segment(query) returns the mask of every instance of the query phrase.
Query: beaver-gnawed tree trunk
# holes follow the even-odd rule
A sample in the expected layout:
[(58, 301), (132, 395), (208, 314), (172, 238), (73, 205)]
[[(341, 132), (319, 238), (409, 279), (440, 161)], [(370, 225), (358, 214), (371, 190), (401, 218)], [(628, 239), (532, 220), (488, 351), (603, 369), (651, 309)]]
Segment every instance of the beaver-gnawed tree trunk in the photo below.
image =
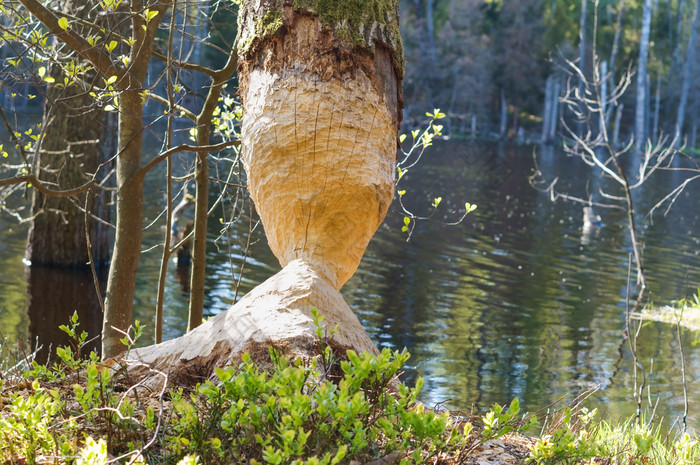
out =
[(294, 356), (312, 355), (316, 346), (311, 310), (317, 307), (329, 328), (339, 325), (332, 342), (339, 350), (376, 351), (376, 348), (338, 291), (355, 271), (368, 243), (384, 217), (393, 196), (398, 127), (401, 119), (403, 60), (398, 24), (398, 0), (243, 0), (239, 12), (238, 56), (240, 92), (244, 110), (242, 125), (242, 152), (250, 192), (263, 223), (270, 247), (284, 269), (245, 296), (239, 303), (181, 338), (134, 352), (137, 358), (155, 368), (171, 372), (210, 376), (213, 368), (237, 359), (244, 352), (266, 355), (270, 343)]

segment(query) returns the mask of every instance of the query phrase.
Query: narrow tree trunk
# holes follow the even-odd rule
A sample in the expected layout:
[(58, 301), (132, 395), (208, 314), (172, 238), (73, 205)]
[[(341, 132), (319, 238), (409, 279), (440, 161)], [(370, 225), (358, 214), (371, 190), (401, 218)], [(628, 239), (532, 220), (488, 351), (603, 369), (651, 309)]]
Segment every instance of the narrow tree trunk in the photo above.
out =
[(102, 359), (116, 356), (125, 349), (120, 340), (131, 325), (136, 277), (141, 252), (143, 221), (143, 181), (145, 173), (141, 167), (144, 124), (143, 119), (142, 93), (157, 27), (166, 9), (166, 3), (161, 1), (151, 5), (151, 10), (158, 13), (158, 20), (153, 20), (147, 25), (141, 13), (144, 9), (142, 0), (132, 0), (131, 7), (133, 15), (131, 20), (133, 45), (129, 54), (130, 72), (114, 84), (120, 88), (118, 127), (118, 155), (116, 159), (116, 231), (113, 255), (110, 266), (107, 286), (102, 336)]
[(700, 12), (699, 4), (698, 0), (696, 0), (695, 5), (694, 16), (689, 39), (686, 51), (686, 57), (683, 72), (683, 80), (682, 84), (679, 104), (678, 106), (674, 134), (674, 148), (680, 147), (684, 122), (688, 99), (688, 96), (695, 57), (695, 43), (697, 39), (697, 34), (698, 16)]
[(506, 138), (507, 124), (507, 106), (505, 92), (502, 87), (500, 94), (500, 127), (499, 136), (502, 141)]
[(435, 44), (434, 21), (434, 0), (425, 0), (426, 10), (426, 27), (427, 43), (430, 62), (430, 71), (434, 80), (438, 67), (438, 63)]
[(142, 137), (143, 132), (141, 96), (138, 90), (129, 90), (122, 93), (120, 97), (119, 130), (119, 152), (116, 169), (117, 196), (116, 211), (116, 230), (114, 251), (108, 279), (102, 337), (102, 358), (111, 358), (125, 349), (119, 340), (125, 336), (119, 331), (126, 331), (131, 323), (136, 277), (140, 255), (143, 223), (143, 177), (141, 171)]
[[(585, 81), (584, 83), (586, 72), (586, 35), (587, 13), (587, 6), (588, 0), (581, 0), (581, 9), (579, 43), (579, 61), (578, 65), (581, 72), (581, 76), (579, 80), (578, 90), (579, 98), (583, 99), (584, 97)], [(577, 133), (580, 137), (583, 132), (585, 123), (583, 121), (579, 121), (577, 125)]]
[(613, 147), (619, 147), (619, 137), (621, 120), (624, 107), (624, 103), (619, 103), (616, 108), (615, 124), (614, 129), (612, 143)]
[(558, 126), (559, 110), (560, 104), (559, 100), (559, 96), (561, 91), (561, 82), (558, 77), (555, 77), (554, 82), (552, 96), (551, 113), (548, 139), (553, 142), (556, 140), (556, 131)]
[[(207, 226), (209, 183), (208, 152), (198, 152), (195, 171), (196, 194), (194, 232), (192, 252), (192, 262), (188, 324), (188, 332), (202, 323), (203, 313), (206, 260)], [(232, 51), (226, 64), (216, 75), (213, 79), (201, 111), (197, 117), (197, 142), (199, 146), (209, 145), (211, 122), (213, 113), (216, 108), (224, 84), (235, 72), (237, 61), (235, 51)]]
[(472, 114), (471, 119), (471, 135), (472, 139), (476, 139), (477, 135), (477, 119), (476, 115)]
[(607, 77), (608, 73), (608, 64), (606, 60), (602, 60), (600, 64), (599, 78), (600, 88), (600, 105), (599, 124), (599, 132), (604, 134), (606, 125), (606, 121), (608, 93), (608, 89), (607, 85), (608, 81)]
[[(620, 40), (622, 32), (622, 21), (624, 13), (625, 0), (621, 0), (619, 7), (616, 24), (615, 34), (610, 58), (609, 67), (610, 72), (609, 75), (609, 88), (611, 92), (615, 93), (616, 83), (615, 74), (616, 60), (619, 48)], [(609, 106), (606, 116), (606, 125), (608, 125), (612, 114), (612, 106)]]
[(643, 6), (639, 58), (637, 72), (636, 107), (635, 112), (635, 146), (638, 151), (643, 150), (647, 137), (646, 133), (647, 83), (647, 68), (651, 21), (651, 0), (644, 0)]
[(544, 103), (541, 140), (541, 143), (548, 144), (552, 141), (549, 140), (549, 132), (550, 120), (552, 116), (552, 98), (553, 88), (554, 84), (552, 74), (546, 79), (544, 98)]
[(658, 141), (659, 135), (659, 119), (660, 109), (661, 87), (662, 79), (660, 66), (657, 75), (657, 84), (655, 94), (654, 114), (653, 119), (653, 127), (651, 136), (653, 141)]

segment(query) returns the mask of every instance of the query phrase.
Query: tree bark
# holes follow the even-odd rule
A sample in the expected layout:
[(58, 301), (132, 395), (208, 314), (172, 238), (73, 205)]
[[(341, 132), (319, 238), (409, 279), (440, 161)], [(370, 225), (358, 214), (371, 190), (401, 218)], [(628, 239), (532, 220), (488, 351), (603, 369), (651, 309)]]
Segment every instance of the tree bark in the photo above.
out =
[[(102, 334), (102, 358), (111, 358), (125, 349), (119, 340), (125, 336), (119, 331), (127, 331), (131, 323), (136, 277), (140, 255), (143, 221), (143, 177), (141, 172), (142, 138), (143, 130), (141, 97), (138, 89), (122, 91), (120, 98), (118, 155), (116, 170), (117, 201), (116, 206), (116, 229), (114, 250), (108, 278)], [(145, 71), (140, 78), (145, 78)]]
[(144, 7), (142, 0), (134, 0), (131, 5), (132, 17), (132, 37), (134, 44), (131, 48), (129, 58), (130, 67), (128, 73), (114, 84), (120, 89), (118, 152), (116, 167), (116, 230), (114, 250), (108, 278), (102, 336), (102, 358), (106, 359), (117, 355), (125, 349), (120, 340), (131, 325), (136, 277), (140, 257), (143, 222), (143, 178), (145, 174), (142, 168), (143, 119), (142, 92), (158, 24), (162, 18), (167, 6), (163, 1), (151, 6), (151, 11), (158, 11), (157, 20), (152, 20), (147, 24), (140, 14)]
[(647, 68), (651, 21), (651, 0), (644, 0), (642, 14), (642, 23), (640, 43), (639, 59), (637, 73), (636, 105), (635, 114), (635, 146), (638, 151), (642, 151), (647, 139), (646, 128), (647, 88)]
[(678, 106), (674, 134), (674, 148), (679, 148), (681, 143), (682, 133), (685, 119), (692, 72), (695, 59), (695, 43), (697, 39), (697, 32), (698, 18), (700, 11), (699, 2), (696, 0), (695, 5), (694, 16), (689, 39), (686, 51), (686, 57), (683, 72), (683, 80), (682, 84), (679, 104)]

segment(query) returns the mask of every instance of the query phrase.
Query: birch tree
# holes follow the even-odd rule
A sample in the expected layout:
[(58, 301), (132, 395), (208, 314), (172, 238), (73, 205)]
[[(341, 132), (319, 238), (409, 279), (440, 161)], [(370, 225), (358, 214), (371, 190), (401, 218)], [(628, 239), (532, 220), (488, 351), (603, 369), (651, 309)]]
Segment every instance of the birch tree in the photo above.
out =
[(642, 14), (642, 19), (640, 45), (636, 81), (637, 85), (636, 90), (635, 125), (635, 129), (634, 136), (635, 146), (638, 151), (643, 149), (647, 139), (646, 123), (647, 119), (646, 115), (647, 103), (647, 70), (649, 46), (651, 22), (651, 0), (644, 0)]
[(686, 50), (686, 56), (683, 68), (683, 78), (680, 96), (680, 100), (678, 105), (674, 133), (674, 149), (680, 147), (685, 117), (687, 110), (687, 105), (692, 73), (695, 59), (695, 45), (697, 38), (698, 17), (700, 12), (699, 2), (696, 0), (695, 5), (692, 26)]

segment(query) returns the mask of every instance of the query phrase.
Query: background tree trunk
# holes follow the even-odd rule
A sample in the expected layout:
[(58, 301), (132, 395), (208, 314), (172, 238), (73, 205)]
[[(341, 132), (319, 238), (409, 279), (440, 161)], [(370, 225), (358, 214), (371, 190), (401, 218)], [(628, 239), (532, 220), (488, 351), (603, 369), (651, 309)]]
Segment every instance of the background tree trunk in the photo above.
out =
[(642, 21), (640, 45), (639, 58), (637, 72), (636, 106), (635, 113), (635, 146), (638, 151), (643, 150), (647, 137), (646, 129), (647, 87), (647, 67), (651, 20), (651, 0), (644, 0), (642, 14)]
[(655, 95), (654, 113), (653, 118), (652, 135), (651, 133), (652, 140), (657, 141), (659, 137), (659, 120), (661, 100), (661, 91), (662, 77), (661, 73), (660, 68), (657, 74), (657, 79)]
[[(621, 0), (620, 3), (617, 18), (615, 31), (609, 64), (609, 88), (611, 92), (614, 92), (616, 87), (615, 70), (617, 56), (619, 48), (620, 40), (622, 33), (622, 23), (625, 6), (625, 0)], [(606, 120), (606, 125), (608, 125), (611, 117), (613, 108), (616, 105), (609, 105), (607, 109)]]
[(674, 148), (680, 147), (687, 106), (691, 78), (695, 56), (695, 43), (697, 39), (697, 33), (698, 17), (700, 10), (698, 1), (696, 0), (695, 4), (694, 15), (691, 29), (691, 33), (688, 42), (686, 52), (686, 57), (683, 68), (683, 78), (680, 97), (676, 119), (674, 134)]
[(606, 60), (602, 60), (600, 64), (599, 78), (600, 88), (600, 103), (601, 105), (599, 119), (599, 132), (603, 133), (606, 128), (606, 121), (608, 93), (608, 89), (607, 85), (608, 81), (607, 77), (608, 73), (608, 64)]
[(554, 84), (552, 75), (549, 75), (546, 81), (544, 97), (544, 103), (543, 116), (542, 129), (541, 142), (544, 144), (548, 144), (552, 142), (549, 138), (549, 132), (550, 122), (552, 115), (552, 100), (553, 88)]
[[(82, 86), (74, 84), (70, 86), (58, 88), (55, 84), (48, 87), (43, 122), (47, 125), (38, 158), (35, 162), (35, 174), (38, 179), (56, 184), (60, 190), (81, 185), (91, 179), (103, 159), (101, 148), (104, 134), (105, 113), (95, 105), (94, 100)], [(35, 266), (85, 267), (89, 261), (85, 223), (86, 215), (80, 208), (87, 207), (87, 213), (109, 222), (109, 212), (105, 192), (100, 190), (91, 191), (72, 198), (49, 197), (34, 189), (32, 195), (32, 221), (29, 232), (25, 257)], [(88, 219), (89, 238), (94, 262), (98, 267), (108, 262), (110, 253), (110, 227), (97, 221)], [(83, 19), (93, 19), (104, 26), (107, 22), (104, 15), (99, 18), (90, 18), (92, 3), (68, 1), (62, 6), (63, 10)], [(64, 75), (60, 67), (54, 65), (50, 72), (56, 83), (63, 84)], [(87, 75), (85, 81), (93, 79)]]
[(500, 115), (499, 136), (502, 141), (506, 138), (507, 124), (507, 104), (506, 99), (505, 92), (503, 88), (501, 88), (500, 95)]

